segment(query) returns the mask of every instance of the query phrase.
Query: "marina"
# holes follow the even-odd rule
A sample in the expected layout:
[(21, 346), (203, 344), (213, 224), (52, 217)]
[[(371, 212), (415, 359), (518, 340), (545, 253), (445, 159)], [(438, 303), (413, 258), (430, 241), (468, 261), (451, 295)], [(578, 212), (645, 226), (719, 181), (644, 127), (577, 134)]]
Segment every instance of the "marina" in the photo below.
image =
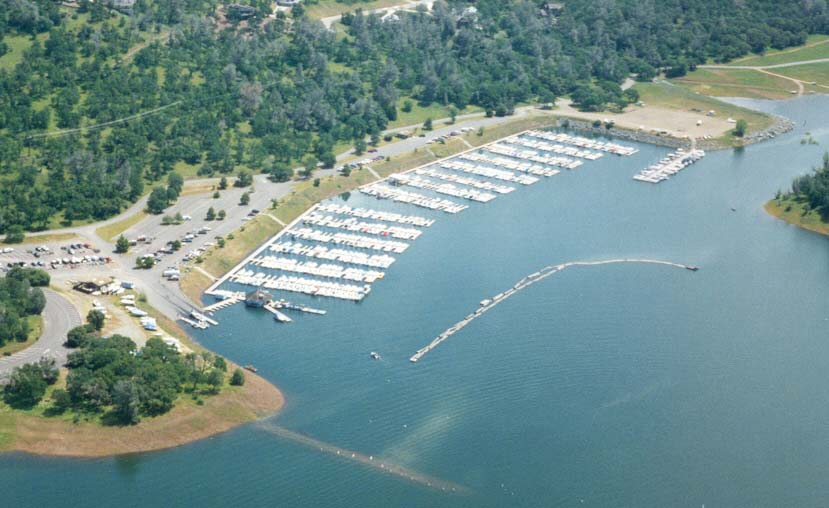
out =
[(535, 161), (543, 163), (546, 157), (538, 152), (540, 151), (594, 161), (602, 157), (603, 154), (581, 149), (571, 146), (551, 143), (541, 140), (526, 139), (517, 136), (505, 139), (504, 142), (510, 145), (516, 145), (522, 147), (528, 157), (531, 156)]
[(648, 167), (633, 177), (634, 180), (656, 184), (669, 179), (683, 169), (693, 164), (702, 159), (705, 155), (704, 150), (696, 150), (686, 151), (682, 149), (678, 150), (669, 154), (657, 163)]
[(397, 253), (403, 253), (410, 245), (404, 242), (389, 240), (383, 240), (365, 236), (342, 233), (331, 233), (309, 228), (299, 228), (288, 231), (288, 235), (295, 239), (307, 240), (322, 243), (332, 243), (338, 245), (343, 245), (351, 247)]
[[(488, 178), (525, 185), (531, 185), (539, 181), (538, 177), (522, 174), (516, 174), (512, 172), (501, 169), (497, 169), (475, 163), (465, 162), (463, 159), (470, 156), (472, 154), (465, 154), (457, 159), (442, 161), (436, 164), (444, 168)], [(483, 161), (480, 159), (475, 162)], [(488, 161), (486, 161), (491, 164), (495, 164)]]
[(337, 261), (352, 264), (385, 269), (389, 268), (395, 261), (394, 257), (388, 255), (378, 254), (374, 255), (362, 252), (342, 249), (330, 249), (321, 245), (308, 245), (298, 242), (280, 242), (270, 246), (270, 250), (275, 253), (281, 253), (326, 260)]
[(360, 222), (355, 218), (342, 219), (329, 215), (323, 215), (315, 213), (309, 213), (303, 219), (303, 223), (313, 225), (346, 230), (381, 236), (387, 236), (398, 239), (409, 240), (415, 240), (421, 235), (422, 231), (415, 228), (407, 228), (377, 223)]
[(358, 282), (372, 283), (375, 281), (384, 277), (384, 272), (354, 268), (333, 264), (319, 264), (313, 261), (309, 261), (303, 262), (293, 259), (270, 256), (262, 256), (251, 261), (251, 265), (269, 269), (337, 279), (341, 279)]
[(430, 197), (396, 188), (389, 187), (385, 185), (375, 183), (361, 188), (359, 192), (382, 199), (389, 199), (397, 202), (410, 204), (424, 208), (440, 211), (453, 214), (458, 213), (468, 208), (468, 205), (459, 204), (448, 200)]
[[(464, 160), (476, 163), (483, 163), (538, 176), (550, 177), (559, 174), (559, 170), (543, 165), (526, 161), (514, 156), (503, 156), (490, 150), (485, 153), (468, 153), (460, 158)], [(567, 159), (568, 163), (562, 162), (554, 164), (561, 167), (568, 166), (572, 166), (567, 169), (572, 169), (581, 165), (581, 161)]]
[(479, 202), (484, 203), (488, 202), (496, 198), (495, 194), (453, 185), (449, 183), (437, 183), (419, 176), (406, 173), (390, 176), (390, 183), (393, 185), (403, 185), (421, 189), (430, 190), (437, 193)]
[(639, 152), (636, 148), (611, 142), (603, 141), (572, 135), (562, 132), (555, 132), (535, 130), (529, 130), (524, 133), (524, 135), (539, 139), (572, 145), (584, 148), (596, 150), (622, 156), (629, 156)]
[(307, 294), (311, 296), (322, 296), (354, 301), (360, 301), (371, 292), (370, 285), (359, 286), (348, 284), (290, 276), (273, 276), (247, 269), (243, 269), (235, 273), (230, 279), (234, 283), (256, 287)]
[(420, 227), (428, 227), (433, 225), (435, 221), (424, 217), (409, 215), (404, 215), (396, 213), (362, 208), (352, 208), (345, 205), (341, 205), (333, 203), (322, 203), (316, 209), (322, 212), (326, 212), (352, 216), (360, 218), (392, 222)]
[(516, 188), (508, 186), (461, 176), (439, 171), (438, 169), (428, 167), (415, 170), (416, 174), (443, 180), (484, 190), (495, 192), (501, 194), (507, 194), (513, 192)]

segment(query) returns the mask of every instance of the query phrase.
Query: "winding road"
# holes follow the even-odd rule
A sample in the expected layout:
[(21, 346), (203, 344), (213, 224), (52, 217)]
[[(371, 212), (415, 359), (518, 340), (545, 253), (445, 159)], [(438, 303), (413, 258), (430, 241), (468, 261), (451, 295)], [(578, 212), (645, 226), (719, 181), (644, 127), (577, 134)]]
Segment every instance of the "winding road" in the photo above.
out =
[(81, 317), (73, 305), (61, 295), (49, 289), (43, 289), (46, 297), (46, 305), (43, 312), (44, 327), (41, 337), (31, 346), (10, 356), (0, 358), (0, 377), (7, 375), (15, 368), (24, 364), (38, 361), (42, 357), (53, 357), (59, 365), (63, 365), (66, 361), (69, 351), (63, 344), (70, 329), (81, 324)]

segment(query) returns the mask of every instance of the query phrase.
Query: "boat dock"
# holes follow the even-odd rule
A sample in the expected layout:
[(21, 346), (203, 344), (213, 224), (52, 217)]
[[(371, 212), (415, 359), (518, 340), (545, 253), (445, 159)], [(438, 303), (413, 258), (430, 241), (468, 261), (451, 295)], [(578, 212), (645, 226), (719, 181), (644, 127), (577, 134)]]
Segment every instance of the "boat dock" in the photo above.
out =
[(265, 310), (273, 314), (275, 318), (275, 320), (281, 323), (289, 323), (293, 321), (292, 319), (278, 310), (272, 302), (262, 306)]
[(302, 223), (313, 225), (358, 232), (380, 236), (386, 236), (398, 239), (407, 240), (415, 240), (422, 234), (421, 230), (414, 228), (408, 228), (396, 226), (391, 226), (380, 223), (371, 223), (358, 221), (356, 218), (349, 218), (343, 219), (328, 215), (313, 213), (305, 216)]
[(244, 299), (238, 299), (235, 297), (229, 297), (204, 307), (201, 311), (204, 314), (210, 314), (222, 309), (229, 307), (242, 301)]
[(530, 130), (522, 134), (525, 136), (561, 143), (623, 156), (629, 156), (639, 152), (636, 148), (615, 143), (571, 135), (565, 133), (534, 130)]
[(304, 262), (289, 258), (269, 256), (264, 256), (252, 260), (250, 264), (256, 266), (274, 270), (311, 275), (328, 278), (341, 279), (358, 282), (372, 283), (378, 279), (384, 278), (385, 273), (380, 271), (359, 269), (335, 264), (320, 264), (313, 261), (308, 261)]
[[(497, 167), (525, 173), (537, 176), (549, 177), (557, 175), (560, 171), (549, 166), (526, 161), (517, 157), (511, 156), (504, 156), (489, 150), (481, 153), (469, 153), (462, 157), (462, 160), (478, 163), (482, 163)], [(567, 169), (573, 169), (584, 163), (571, 159), (566, 159), (567, 163), (562, 161), (555, 165), (561, 167), (567, 167)]]
[(236, 283), (257, 287), (264, 287), (270, 289), (301, 293), (313, 296), (323, 296), (354, 301), (360, 301), (371, 292), (371, 286), (367, 284), (363, 286), (311, 279), (284, 275), (278, 276), (268, 275), (264, 273), (246, 269), (242, 269), (235, 273), (230, 280)]
[(670, 153), (656, 164), (650, 166), (633, 177), (634, 180), (656, 184), (666, 180), (680, 171), (702, 159), (706, 154), (703, 150), (696, 150), (686, 151), (682, 149), (678, 149), (677, 151)]
[(485, 162), (492, 165), (498, 165), (488, 160), (484, 161), (479, 160), (474, 163), (467, 162), (463, 160), (473, 154), (467, 154), (454, 160), (441, 162), (437, 165), (444, 168), (488, 178), (525, 185), (531, 185), (539, 181), (538, 177), (522, 174), (516, 174), (511, 171), (508, 171), (478, 164), (477, 162)]
[(373, 255), (362, 252), (342, 249), (330, 249), (321, 245), (308, 245), (297, 242), (281, 242), (271, 246), (270, 250), (275, 253), (281, 253), (339, 262), (378, 268), (388, 269), (395, 261), (395, 258), (391, 256), (382, 254)]
[(281, 308), (298, 311), (311, 314), (319, 315), (323, 315), (327, 314), (327, 311), (313, 308), (306, 306), (294, 303), (284, 300), (280, 300), (275, 302), (276, 308)]
[(187, 317), (183, 316), (178, 316), (177, 319), (188, 324), (194, 328), (203, 330), (209, 328), (206, 322), (200, 321), (196, 321), (192, 320)]
[(420, 194), (386, 186), (378, 183), (374, 183), (360, 188), (360, 192), (381, 199), (389, 199), (398, 202), (410, 204), (424, 208), (441, 211), (453, 214), (458, 213), (468, 208), (468, 206), (460, 204), (447, 200), (425, 196)]
[(488, 202), (496, 198), (495, 194), (484, 192), (478, 190), (465, 187), (459, 187), (449, 183), (438, 183), (415, 174), (405, 173), (390, 177), (390, 183), (393, 185), (403, 185), (426, 190), (430, 190), (437, 193), (479, 202), (484, 203)]
[(435, 220), (413, 215), (403, 215), (397, 213), (360, 208), (352, 208), (347, 206), (330, 203), (324, 203), (317, 207), (317, 211), (333, 213), (367, 219), (378, 220), (386, 222), (395, 222), (400, 224), (411, 225), (419, 227), (428, 227), (433, 225)]
[(351, 247), (391, 252), (399, 254), (404, 252), (409, 246), (409, 244), (397, 241), (376, 239), (371, 237), (342, 233), (330, 233), (309, 228), (298, 228), (290, 231), (289, 234), (292, 238), (317, 242), (322, 243), (332, 243)]
[(430, 177), (479, 189), (495, 192), (501, 194), (507, 194), (512, 192), (516, 189), (510, 186), (497, 184), (490, 182), (442, 172), (435, 168), (429, 167), (415, 170), (416, 174)]
[(597, 152), (593, 152), (572, 146), (555, 143), (539, 139), (529, 139), (516, 136), (504, 140), (511, 145), (516, 145), (535, 153), (540, 157), (539, 151), (558, 154), (593, 161), (601, 158), (604, 154)]

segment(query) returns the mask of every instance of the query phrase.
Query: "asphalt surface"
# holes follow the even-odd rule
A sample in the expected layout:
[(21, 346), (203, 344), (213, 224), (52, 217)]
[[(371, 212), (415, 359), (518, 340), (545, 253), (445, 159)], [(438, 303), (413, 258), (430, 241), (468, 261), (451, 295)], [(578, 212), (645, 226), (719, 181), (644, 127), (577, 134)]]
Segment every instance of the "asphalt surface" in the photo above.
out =
[(39, 340), (26, 349), (7, 357), (0, 357), (0, 376), (6, 376), (15, 368), (24, 364), (38, 361), (42, 357), (54, 358), (59, 365), (63, 365), (66, 361), (69, 350), (63, 346), (67, 334), (70, 329), (81, 324), (81, 317), (73, 305), (59, 294), (45, 288), (46, 304), (43, 312), (44, 324), (44, 330)]

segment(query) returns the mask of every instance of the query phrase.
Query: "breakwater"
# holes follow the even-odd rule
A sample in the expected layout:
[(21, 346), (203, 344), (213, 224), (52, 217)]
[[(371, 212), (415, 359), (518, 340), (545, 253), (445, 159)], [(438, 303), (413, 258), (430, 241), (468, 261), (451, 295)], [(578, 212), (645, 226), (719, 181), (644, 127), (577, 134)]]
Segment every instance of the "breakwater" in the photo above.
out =
[(439, 335), (426, 346), (420, 349), (410, 358), (410, 362), (417, 362), (426, 354), (434, 349), (450, 337), (464, 328), (469, 324), (505, 300), (532, 285), (567, 268), (577, 266), (596, 266), (621, 263), (640, 263), (661, 265), (684, 269), (691, 271), (697, 271), (697, 267), (668, 261), (632, 258), (622, 258), (598, 261), (577, 261), (547, 266), (523, 278), (506, 291), (481, 301), (480, 307), (460, 321), (456, 323)]

